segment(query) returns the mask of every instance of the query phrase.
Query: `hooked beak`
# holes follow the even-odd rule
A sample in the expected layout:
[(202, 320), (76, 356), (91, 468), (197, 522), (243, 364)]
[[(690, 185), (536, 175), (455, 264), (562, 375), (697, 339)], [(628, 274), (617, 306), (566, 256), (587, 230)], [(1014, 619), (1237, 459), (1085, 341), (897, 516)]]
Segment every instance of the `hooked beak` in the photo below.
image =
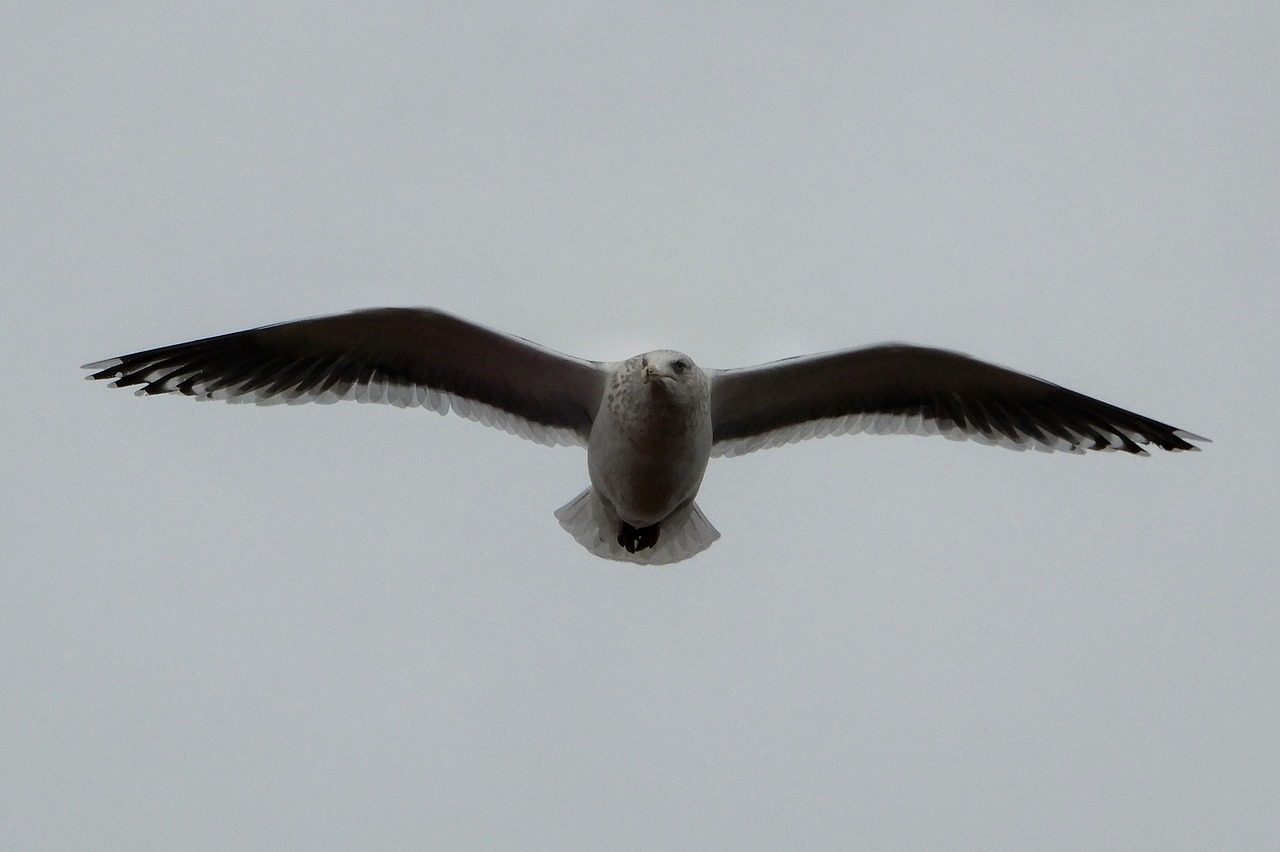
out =
[(645, 366), (643, 372), (644, 381), (647, 383), (651, 381), (673, 378), (675, 377), (663, 373), (655, 366), (650, 364)]

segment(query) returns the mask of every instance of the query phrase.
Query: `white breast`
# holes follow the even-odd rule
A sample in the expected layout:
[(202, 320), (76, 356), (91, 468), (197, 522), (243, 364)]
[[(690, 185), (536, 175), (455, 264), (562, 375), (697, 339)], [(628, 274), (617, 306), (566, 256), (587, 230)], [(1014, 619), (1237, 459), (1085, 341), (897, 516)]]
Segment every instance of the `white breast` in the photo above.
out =
[(709, 410), (708, 384), (702, 375), (688, 377), (690, 381), (677, 383), (650, 383), (630, 379), (624, 366), (611, 383), (592, 429), (588, 449), (588, 466), (592, 484), (598, 495), (610, 504), (621, 519), (638, 528), (661, 522), (696, 495), (710, 456), (712, 434)]

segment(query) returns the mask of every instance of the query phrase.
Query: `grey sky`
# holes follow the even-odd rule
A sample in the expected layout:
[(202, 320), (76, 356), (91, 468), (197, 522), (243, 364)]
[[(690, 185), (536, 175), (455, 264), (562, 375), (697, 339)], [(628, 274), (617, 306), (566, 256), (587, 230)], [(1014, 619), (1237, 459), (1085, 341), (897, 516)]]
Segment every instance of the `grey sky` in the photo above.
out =
[[(0, 278), (6, 310), (0, 560), (0, 846), (18, 849), (1274, 848), (1280, 841), (1280, 636), (1276, 477), (1280, 154), (1280, 14), (1274, 4), (1133, 4), (1041, 10), (861, 4), (562, 4), (17, 4), (0, 33)], [(587, 484), (583, 451), (540, 447), (456, 417), (355, 405), (263, 409), (135, 397), (79, 380), (81, 362), (254, 325), (372, 305), (431, 305), (578, 356), (610, 360), (669, 345), (714, 368), (891, 339), (945, 346), (1015, 367), (1215, 439), (1201, 454), (1053, 456), (907, 437), (828, 439), (712, 463), (698, 502), (724, 537), (704, 555), (669, 568), (631, 568), (591, 558), (550, 515)]]

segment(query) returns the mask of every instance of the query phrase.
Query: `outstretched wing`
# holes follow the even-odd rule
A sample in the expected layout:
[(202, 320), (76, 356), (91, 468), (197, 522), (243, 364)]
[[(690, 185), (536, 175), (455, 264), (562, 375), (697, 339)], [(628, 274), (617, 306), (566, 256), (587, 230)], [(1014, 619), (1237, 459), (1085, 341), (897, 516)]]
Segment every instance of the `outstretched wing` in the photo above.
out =
[(463, 416), (540, 443), (585, 445), (604, 389), (606, 373), (599, 363), (569, 357), (516, 337), (505, 335), (431, 309), (381, 308), (284, 323), (135, 353), (85, 365), (91, 379), (114, 379), (114, 387), (138, 386), (138, 395), (176, 393), (201, 398), (261, 404), (354, 401), (425, 407), (443, 414), (452, 409)]
[(1142, 445), (1151, 444), (1170, 451), (1198, 449), (1189, 441), (1206, 439), (1042, 380), (950, 351), (899, 344), (885, 345), (785, 360), (748, 368), (711, 372), (711, 402), (714, 436), (713, 454), (732, 456), (813, 437), (860, 432), (876, 433), (941, 434), (957, 439), (967, 438), (1017, 449), (1033, 448), (1046, 451), (1118, 450), (1146, 455)]

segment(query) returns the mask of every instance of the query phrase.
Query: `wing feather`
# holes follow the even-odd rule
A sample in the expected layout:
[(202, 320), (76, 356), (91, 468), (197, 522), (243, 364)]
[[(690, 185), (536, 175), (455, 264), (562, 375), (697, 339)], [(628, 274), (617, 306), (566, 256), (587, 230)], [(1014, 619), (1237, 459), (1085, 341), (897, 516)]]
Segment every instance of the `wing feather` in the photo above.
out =
[(1052, 451), (1116, 450), (1143, 455), (1148, 444), (1172, 451), (1197, 450), (1193, 442), (1207, 439), (1045, 381), (954, 352), (901, 344), (885, 345), (785, 360), (750, 368), (710, 371), (714, 455), (734, 456), (811, 437), (862, 432), (877, 434), (941, 434), (954, 439), (970, 439), (1017, 449)]
[(463, 416), (543, 444), (586, 444), (604, 388), (606, 371), (599, 363), (566, 356), (516, 337), (504, 335), (432, 309), (381, 308), (285, 323), (143, 351), (86, 365), (90, 379), (111, 380), (114, 387), (136, 387), (141, 396), (174, 393), (192, 397), (261, 404), (354, 401), (425, 407), (444, 415), (451, 408)]

